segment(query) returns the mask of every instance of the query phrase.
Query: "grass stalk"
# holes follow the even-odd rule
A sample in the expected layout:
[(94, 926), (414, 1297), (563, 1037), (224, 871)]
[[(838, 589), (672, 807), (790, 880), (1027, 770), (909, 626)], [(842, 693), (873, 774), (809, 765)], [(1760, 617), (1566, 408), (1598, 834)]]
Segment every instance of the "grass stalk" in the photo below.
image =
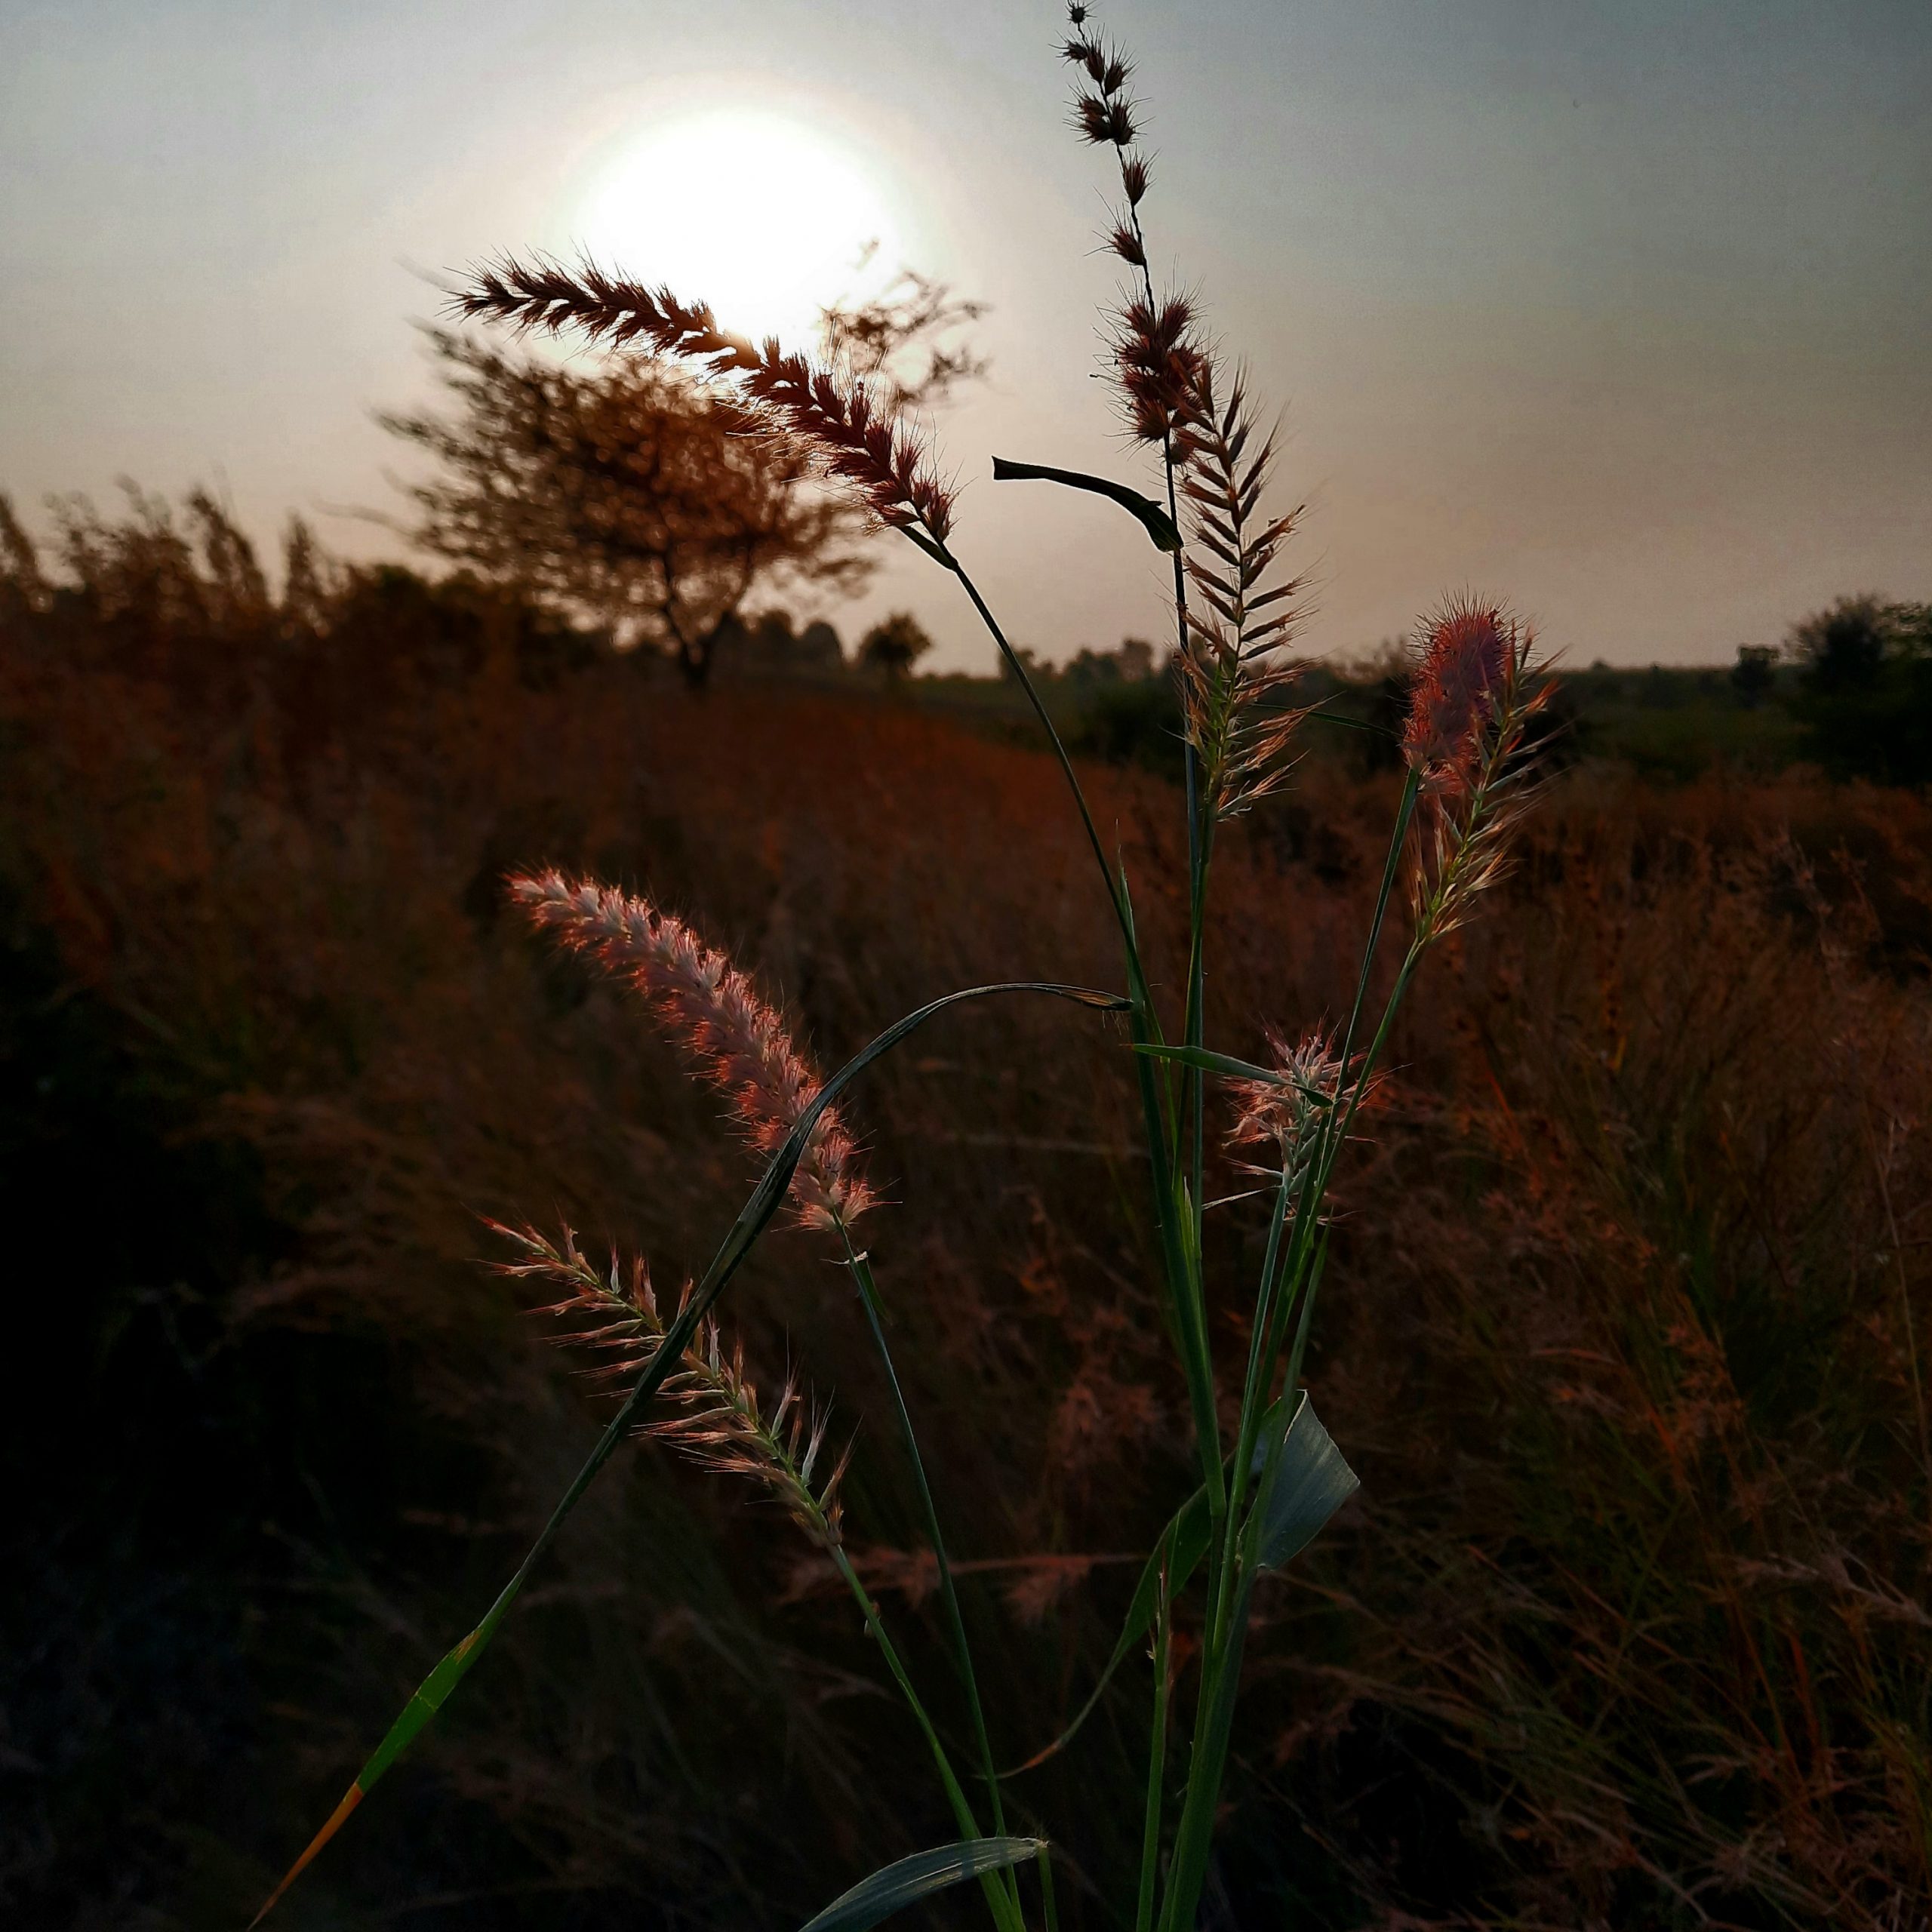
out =
[[(926, 1532), (937, 1562), (940, 1595), (955, 1665), (967, 1699), (977, 1752), (989, 1792), (994, 1835), (1006, 1835), (1003, 1800), (968, 1638), (941, 1527), (914, 1426), (884, 1331), (881, 1300), (867, 1255), (854, 1244), (850, 1229), (841, 1222), (839, 1231), (845, 1250), (845, 1263), (857, 1289), (877, 1351), (886, 1374), (903, 1441), (913, 1472)], [(998, 1875), (1017, 1915), (1019, 1910), (1017, 1879), (1009, 1868)]]
[(1171, 1615), (1169, 1569), (1164, 1561), (1161, 1570), (1155, 1625), (1153, 1710), (1143, 1822), (1143, 1834), (1135, 1924), (1137, 1932), (1151, 1932), (1158, 1877), (1159, 1850), (1164, 1805), (1171, 1681)]

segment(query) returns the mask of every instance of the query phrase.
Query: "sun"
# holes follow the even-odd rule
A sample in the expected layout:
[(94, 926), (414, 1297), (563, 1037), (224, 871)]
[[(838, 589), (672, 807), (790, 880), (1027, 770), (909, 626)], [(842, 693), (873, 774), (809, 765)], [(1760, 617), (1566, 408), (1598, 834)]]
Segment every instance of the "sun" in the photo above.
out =
[(821, 306), (854, 291), (863, 254), (876, 243), (875, 263), (894, 268), (905, 258), (905, 224), (881, 180), (882, 165), (830, 128), (786, 110), (740, 105), (666, 115), (623, 139), (589, 181), (574, 226), (583, 248), (601, 263), (712, 306), (723, 327), (758, 340), (774, 334), (789, 346), (809, 345)]

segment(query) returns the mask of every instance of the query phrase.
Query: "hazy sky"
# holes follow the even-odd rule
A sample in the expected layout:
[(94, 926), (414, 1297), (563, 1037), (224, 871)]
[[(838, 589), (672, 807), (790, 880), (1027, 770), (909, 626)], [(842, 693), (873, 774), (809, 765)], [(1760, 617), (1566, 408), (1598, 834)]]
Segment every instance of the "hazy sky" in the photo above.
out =
[[(1163, 7), (1118, 0), (1097, 14), (1137, 54), (1157, 164), (1146, 213), (1157, 266), (1199, 290), (1221, 337), (1285, 414), (1284, 488), (1312, 504), (1301, 552), (1322, 586), (1311, 649), (1367, 648), (1451, 588), (1506, 592), (1577, 661), (1718, 660), (1844, 590), (1932, 598), (1932, 0), (1208, 0)], [(1035, 485), (991, 485), (991, 453), (1134, 475), (1100, 383), (1095, 309), (1116, 278), (1096, 243), (1110, 171), (1066, 132), (1057, 9), (1013, 0), (0, 0), (0, 485), (24, 508), (50, 491), (219, 480), (260, 533), (300, 508), (338, 549), (365, 555), (395, 540), (331, 510), (401, 507), (385, 477), (403, 458), (370, 417), (426, 391), (418, 321), (437, 299), (418, 276), (504, 247), (592, 245), (635, 273), (779, 317), (838, 291), (864, 235), (995, 305), (981, 331), (994, 380), (941, 426), (946, 461), (965, 485), (958, 543), (1025, 642), (1054, 655), (1158, 629), (1161, 561), (1118, 511)], [(841, 627), (892, 604), (915, 608), (958, 664), (990, 663), (948, 581), (909, 553)]]

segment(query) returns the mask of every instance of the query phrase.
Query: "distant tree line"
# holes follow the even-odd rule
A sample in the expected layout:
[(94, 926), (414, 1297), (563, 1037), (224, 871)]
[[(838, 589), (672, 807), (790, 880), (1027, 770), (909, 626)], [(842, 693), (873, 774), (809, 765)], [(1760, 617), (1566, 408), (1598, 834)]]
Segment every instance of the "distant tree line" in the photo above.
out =
[(1769, 646), (1740, 645), (1730, 681), (1741, 702), (1755, 706), (1779, 693), (1780, 660), (1792, 667), (1793, 679), (1785, 701), (1802, 727), (1801, 754), (1834, 776), (1915, 786), (1932, 783), (1932, 603), (1894, 601), (1869, 592), (1842, 597), (1792, 626), (1781, 651)]

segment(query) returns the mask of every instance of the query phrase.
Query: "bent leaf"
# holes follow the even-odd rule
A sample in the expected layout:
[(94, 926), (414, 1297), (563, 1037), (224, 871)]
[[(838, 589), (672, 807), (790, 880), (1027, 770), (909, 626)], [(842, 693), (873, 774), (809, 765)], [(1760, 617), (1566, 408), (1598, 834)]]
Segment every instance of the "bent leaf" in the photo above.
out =
[(1204, 1486), (1195, 1492), (1164, 1527), (1140, 1577), (1113, 1651), (1085, 1703), (1060, 1734), (1028, 1760), (1001, 1775), (1011, 1777), (1035, 1767), (1063, 1749), (1092, 1713), (1113, 1675), (1152, 1624), (1157, 1611), (1161, 1571), (1164, 1561), (1169, 1569), (1169, 1593), (1177, 1593), (1200, 1563), (1208, 1547), (1211, 1522)]
[[(1256, 1567), (1262, 1573), (1280, 1567), (1303, 1549), (1361, 1484), (1315, 1414), (1303, 1390), (1291, 1420), (1261, 1528)], [(1259, 1475), (1266, 1458), (1258, 1444), (1254, 1471)]]
[(1120, 995), (1057, 983), (1005, 983), (958, 990), (927, 1004), (887, 1029), (823, 1083), (782, 1143), (718, 1248), (709, 1268), (518, 1568), (481, 1623), (439, 1662), (411, 1697), (345, 1795), (250, 1923), (253, 1932), (346, 1821), (371, 1787), (411, 1744), (487, 1647), (514, 1599), (589, 1486), (626, 1433), (635, 1414), (657, 1391), (783, 1202), (814, 1129), (837, 1097), (860, 1072), (940, 1011), (968, 1000), (1012, 992), (1041, 992), (1103, 1011), (1128, 1011), (1132, 1002)]
[(844, 1894), (808, 1922), (801, 1932), (864, 1932), (905, 1906), (960, 1882), (1016, 1865), (1044, 1850), (1044, 1841), (1029, 1838), (1000, 1837), (964, 1841), (912, 1855), (878, 1871)]
[(1223, 1077), (1292, 1088), (1313, 1102), (1326, 1106), (1333, 1104), (1334, 1096), (1278, 1069), (1271, 1069), (1200, 1047), (1136, 1043), (1133, 1051), (1154, 1058), (1174, 1061)]
[(1183, 540), (1173, 520), (1161, 506), (1124, 485), (1094, 475), (995, 458), (992, 460), (995, 480), (1046, 480), (1104, 496), (1121, 506), (1140, 521), (1157, 548), (1170, 554), (1181, 550)]

